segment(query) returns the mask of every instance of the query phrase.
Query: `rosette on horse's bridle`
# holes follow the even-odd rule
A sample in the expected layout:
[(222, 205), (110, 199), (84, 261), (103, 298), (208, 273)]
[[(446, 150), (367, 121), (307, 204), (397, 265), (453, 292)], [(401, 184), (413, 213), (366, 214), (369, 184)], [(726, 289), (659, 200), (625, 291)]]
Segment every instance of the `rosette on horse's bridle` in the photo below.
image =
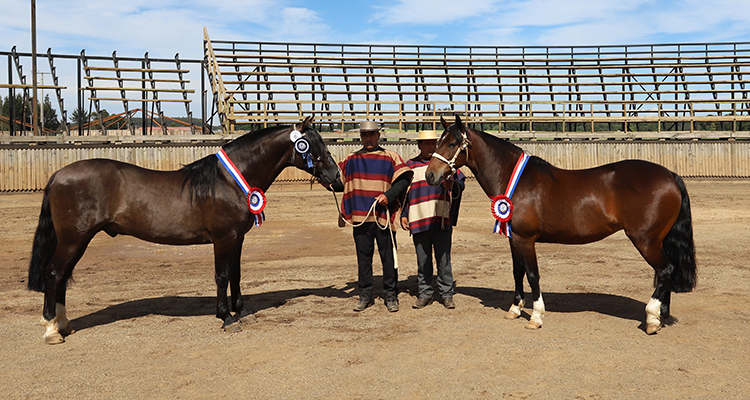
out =
[(254, 187), (250, 188), (244, 177), (239, 171), (223, 149), (223, 148), (216, 154), (219, 159), (225, 168), (235, 180), (245, 194), (248, 207), (248, 209), (254, 217), (255, 226), (260, 226), (265, 219), (264, 209), (266, 204), (266, 198), (264, 193), (260, 188)]
[(511, 198), (517, 185), (523, 171), (528, 161), (529, 157), (526, 153), (521, 153), (513, 171), (508, 185), (506, 189), (505, 194), (496, 196), (492, 199), (491, 208), (492, 214), (496, 221), (493, 229), (493, 233), (501, 233), (510, 238), (512, 237), (511, 225), (511, 221), (513, 213), (513, 205)]
[(303, 134), (296, 130), (293, 130), (290, 134), (290, 139), (294, 144), (294, 148), (295, 152), (301, 155), (306, 162), (308, 168), (312, 168), (313, 164), (312, 157), (309, 152), (310, 148), (310, 144), (303, 136)]

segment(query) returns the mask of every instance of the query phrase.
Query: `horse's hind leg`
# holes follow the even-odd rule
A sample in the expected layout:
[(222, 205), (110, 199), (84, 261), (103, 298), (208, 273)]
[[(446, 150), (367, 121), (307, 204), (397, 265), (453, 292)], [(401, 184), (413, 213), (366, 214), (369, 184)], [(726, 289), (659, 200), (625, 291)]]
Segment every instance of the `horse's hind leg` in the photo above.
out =
[(655, 288), (651, 298), (646, 306), (646, 334), (655, 334), (662, 326), (671, 324), (675, 321), (670, 314), (670, 307), (672, 287), (671, 280), (671, 273), (673, 268), (668, 261), (660, 240), (654, 239), (644, 239), (640, 240), (629, 235), (628, 236), (647, 262), (651, 265), (655, 272), (654, 284)]
[(47, 328), (43, 338), (47, 344), (58, 344), (64, 342), (64, 336), (71, 334), (73, 330), (66, 315), (65, 300), (68, 281), (76, 264), (82, 256), (88, 244), (89, 240), (82, 240), (72, 243), (68, 243), (63, 240), (59, 242), (51, 261), (45, 270), (45, 289), (43, 315), (41, 324)]

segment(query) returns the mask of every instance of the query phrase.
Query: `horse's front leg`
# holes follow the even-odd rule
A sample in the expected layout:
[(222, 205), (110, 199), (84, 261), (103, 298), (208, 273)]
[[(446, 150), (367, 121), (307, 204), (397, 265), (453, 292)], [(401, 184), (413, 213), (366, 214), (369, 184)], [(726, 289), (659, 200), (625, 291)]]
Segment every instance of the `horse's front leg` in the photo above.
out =
[(229, 235), (229, 237), (214, 241), (215, 271), (215, 279), (217, 287), (217, 306), (216, 317), (223, 321), (222, 327), (225, 331), (236, 332), (242, 329), (237, 319), (231, 314), (228, 295), (228, 286), (231, 281), (232, 295), (232, 310), (242, 310), (242, 304), (241, 295), (239, 291), (240, 267), (240, 259), (243, 240), (245, 236), (233, 235)]
[(253, 322), (257, 319), (251, 314), (245, 310), (240, 287), (241, 275), (241, 266), (240, 261), (241, 257), (242, 245), (244, 241), (244, 235), (238, 239), (236, 255), (236, 259), (233, 259), (229, 269), (229, 282), (231, 293), (231, 310), (234, 314), (235, 319), (242, 322)]
[[(542, 325), (542, 318), (545, 312), (545, 308), (540, 289), (539, 280), (540, 279), (535, 250), (535, 240), (528, 238), (523, 238), (516, 235), (510, 240), (511, 248), (514, 260), (514, 275), (519, 276), (521, 271), (517, 271), (516, 260), (523, 265), (532, 293), (533, 309), (531, 317), (526, 327), (528, 329), (539, 329)], [(517, 280), (516, 285), (519, 285)]]
[(511, 251), (513, 264), (513, 273), (515, 285), (514, 296), (513, 302), (508, 311), (505, 318), (514, 319), (519, 318), (525, 303), (524, 301), (525, 295), (524, 293), (523, 282), (526, 272), (525, 264), (521, 255), (514, 247), (511, 247)]

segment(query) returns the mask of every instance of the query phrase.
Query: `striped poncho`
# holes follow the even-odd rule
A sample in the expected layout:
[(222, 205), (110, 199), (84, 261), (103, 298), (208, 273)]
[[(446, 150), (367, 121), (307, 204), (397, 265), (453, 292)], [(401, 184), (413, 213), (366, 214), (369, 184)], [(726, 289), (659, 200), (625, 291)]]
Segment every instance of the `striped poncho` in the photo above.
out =
[(452, 226), (456, 224), (461, 195), (464, 187), (465, 175), (459, 170), (454, 176), (455, 199), (451, 200), (451, 193), (447, 191), (442, 184), (438, 186), (431, 186), (426, 182), (425, 173), (431, 159), (423, 160), (419, 156), (407, 161), (406, 164), (414, 171), (414, 175), (404, 208), (402, 212), (402, 217), (406, 217), (409, 222), (409, 230), (412, 234), (426, 231), (431, 229), (444, 230), (450, 230)]
[[(411, 171), (398, 154), (378, 146), (375, 150), (368, 152), (361, 150), (352, 154), (339, 164), (342, 171), (342, 178), (344, 182), (344, 195), (342, 201), (342, 213), (345, 219), (351, 223), (370, 222), (376, 221), (382, 225), (387, 222), (386, 207), (378, 205), (375, 209), (375, 216), (371, 215), (367, 217), (368, 212), (377, 196), (388, 191), (395, 180), (405, 173), (411, 175)], [(403, 201), (403, 195), (402, 198), (395, 201), (390, 201), (388, 207), (391, 217), (391, 227), (394, 231), (397, 225), (395, 221), (400, 207)]]

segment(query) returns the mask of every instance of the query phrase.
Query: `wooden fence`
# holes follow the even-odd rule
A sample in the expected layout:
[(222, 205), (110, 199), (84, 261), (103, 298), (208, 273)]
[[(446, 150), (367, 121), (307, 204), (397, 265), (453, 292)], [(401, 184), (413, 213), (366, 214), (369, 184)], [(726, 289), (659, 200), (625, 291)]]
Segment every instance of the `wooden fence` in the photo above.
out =
[[(531, 154), (539, 156), (561, 168), (585, 168), (618, 160), (635, 158), (649, 160), (660, 164), (686, 177), (750, 178), (750, 142), (741, 141), (513, 141)], [(201, 144), (196, 143), (179, 145), (135, 144), (109, 145), (12, 146), (0, 148), (0, 192), (42, 190), (54, 171), (78, 160), (96, 158), (110, 158), (132, 163), (148, 168), (166, 170), (171, 170), (218, 151), (220, 144)], [(402, 141), (384, 142), (385, 147), (397, 152), (405, 159), (416, 156), (418, 151), (415, 143)], [(329, 148), (336, 160), (341, 160), (361, 146), (355, 142), (329, 143)], [(309, 175), (294, 168), (286, 168), (277, 181), (293, 181), (302, 182), (310, 179)]]

